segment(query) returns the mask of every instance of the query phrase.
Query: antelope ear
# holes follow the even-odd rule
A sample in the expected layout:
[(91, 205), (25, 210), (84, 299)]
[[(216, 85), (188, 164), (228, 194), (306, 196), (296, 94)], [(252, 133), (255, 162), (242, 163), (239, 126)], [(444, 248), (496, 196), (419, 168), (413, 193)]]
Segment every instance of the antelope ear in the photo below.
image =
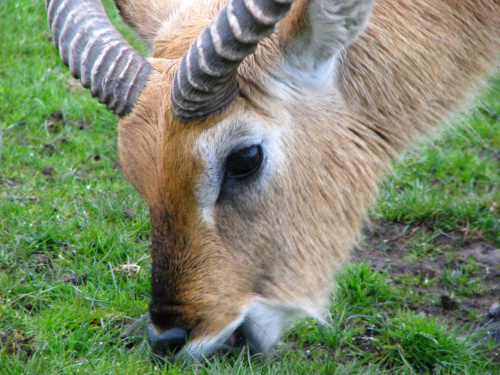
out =
[(147, 45), (151, 48), (159, 30), (160, 30), (162, 24), (170, 15), (176, 7), (180, 6), (182, 0), (161, 1), (153, 0), (144, 0), (140, 1), (132, 0), (113, 0), (123, 20), (132, 28), (137, 32)]
[(286, 47), (284, 53), (285, 62), (291, 69), (294, 76), (300, 71), (299, 77), (305, 74), (316, 76), (318, 69), (325, 70), (325, 63), (335, 61), (343, 50), (357, 38), (367, 25), (372, 8), (374, 0), (299, 0), (294, 4), (290, 17), (283, 21), (278, 30), (281, 39), (286, 41)]

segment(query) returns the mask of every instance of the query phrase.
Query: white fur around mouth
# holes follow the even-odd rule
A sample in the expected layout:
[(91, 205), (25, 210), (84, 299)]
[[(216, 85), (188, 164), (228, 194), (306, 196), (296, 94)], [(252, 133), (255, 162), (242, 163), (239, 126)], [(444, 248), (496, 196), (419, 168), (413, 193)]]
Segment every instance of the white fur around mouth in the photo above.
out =
[(299, 307), (283, 306), (285, 305), (264, 301), (254, 301), (244, 307), (241, 315), (227, 326), (217, 337), (203, 337), (192, 341), (175, 356), (175, 359), (188, 360), (199, 360), (206, 358), (219, 351), (226, 352), (247, 345), (253, 354), (265, 354), (270, 350), (279, 338), (285, 325), (292, 319), (298, 316), (305, 315), (309, 315), (318, 316), (315, 312), (307, 311)]

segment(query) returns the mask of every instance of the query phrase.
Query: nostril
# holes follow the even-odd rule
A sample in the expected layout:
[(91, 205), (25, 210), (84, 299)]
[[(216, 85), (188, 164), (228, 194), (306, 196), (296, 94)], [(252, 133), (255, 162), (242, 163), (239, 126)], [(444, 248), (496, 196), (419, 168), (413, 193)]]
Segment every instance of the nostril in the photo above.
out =
[(175, 354), (182, 349), (182, 347), (186, 344), (189, 333), (190, 332), (186, 329), (178, 327), (171, 328), (164, 331), (159, 334), (155, 334), (152, 326), (150, 326), (149, 333), (150, 343), (152, 347), (154, 353), (159, 355), (164, 356), (168, 354)]
[(158, 336), (157, 342), (161, 345), (168, 347), (168, 350), (175, 353), (183, 347), (186, 343), (188, 334), (187, 331), (181, 328), (171, 328)]

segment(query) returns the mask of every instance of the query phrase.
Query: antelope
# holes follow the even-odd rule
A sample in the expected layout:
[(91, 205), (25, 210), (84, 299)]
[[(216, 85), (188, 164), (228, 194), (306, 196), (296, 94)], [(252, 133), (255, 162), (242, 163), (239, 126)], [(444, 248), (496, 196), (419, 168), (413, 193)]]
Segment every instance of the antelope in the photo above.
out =
[(119, 157), (124, 173), (149, 206), (151, 221), (151, 297), (148, 328), (149, 341), (155, 353), (194, 360), (246, 344), (254, 354), (266, 354), (278, 339), (284, 327), (292, 318), (305, 315), (323, 319), (333, 284), (333, 276), (356, 243), (361, 226), (378, 185), (391, 161), (456, 111), (461, 110), (496, 69), (500, 60), (500, 0), (114, 0), (120, 14), (151, 49), (151, 59), (142, 58), (111, 25), (99, 0), (46, 0), (49, 25), (62, 60), (90, 92), (118, 116)]

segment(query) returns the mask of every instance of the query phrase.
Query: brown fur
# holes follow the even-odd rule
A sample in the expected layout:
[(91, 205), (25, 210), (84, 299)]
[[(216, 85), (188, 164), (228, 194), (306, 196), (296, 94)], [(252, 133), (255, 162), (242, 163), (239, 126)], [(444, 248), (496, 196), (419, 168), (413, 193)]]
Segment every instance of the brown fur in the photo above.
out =
[[(170, 85), (181, 57), (225, 1), (200, 0), (171, 12), (181, 1), (143, 0), (115, 0), (121, 13), (147, 40), (154, 41), (152, 63), (155, 71), (131, 113), (119, 122), (119, 154), (124, 171), (151, 208), (153, 283), (151, 312), (154, 324), (162, 330), (176, 321), (194, 327), (191, 339), (217, 334), (240, 313), (241, 307), (256, 297), (313, 313), (327, 300), (332, 274), (353, 246), (366, 210), (389, 161), (462, 106), (497, 65), (500, 55), (500, 2), (496, 0), (381, 0), (376, 3), (368, 29), (343, 54), (337, 78), (319, 92), (308, 87), (278, 91), (269, 74), (278, 75), (295, 42), (308, 26), (304, 16), (309, 0), (298, 1), (290, 14), (277, 29), (240, 68), (238, 77), (242, 93), (229, 108), (202, 121), (184, 124), (173, 118), (169, 106)], [(266, 182), (227, 194), (212, 206), (213, 222), (201, 217), (199, 195), (212, 188), (202, 178), (209, 162), (196, 146), (203, 138), (207, 145), (223, 145), (227, 134), (251, 132), (255, 122), (265, 134), (276, 134), (283, 153)]]

